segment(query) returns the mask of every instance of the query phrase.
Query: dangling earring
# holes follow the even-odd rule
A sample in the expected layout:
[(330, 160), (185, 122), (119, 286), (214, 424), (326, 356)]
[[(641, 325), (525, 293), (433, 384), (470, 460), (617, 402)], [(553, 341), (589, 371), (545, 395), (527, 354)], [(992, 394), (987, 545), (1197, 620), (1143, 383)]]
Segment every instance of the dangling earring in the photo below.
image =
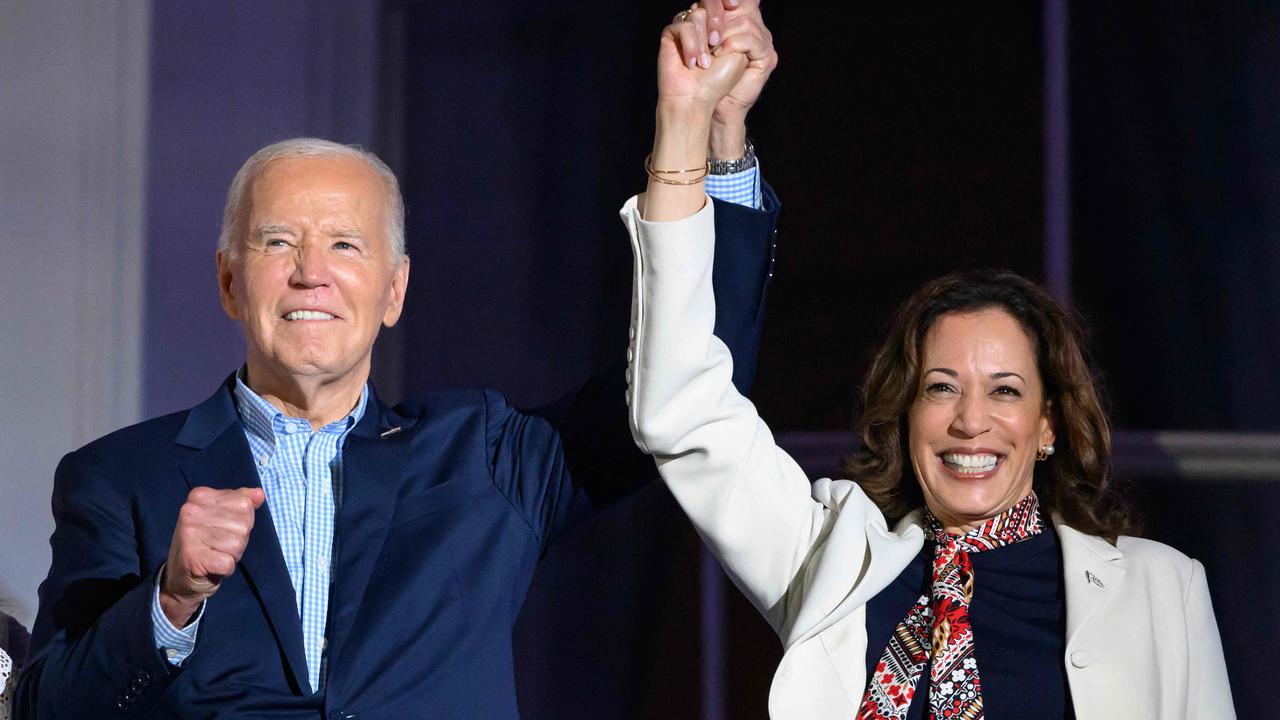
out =
[(1045, 461), (1050, 456), (1054, 454), (1055, 450), (1054, 446), (1051, 444), (1040, 445), (1036, 457), (1036, 461)]

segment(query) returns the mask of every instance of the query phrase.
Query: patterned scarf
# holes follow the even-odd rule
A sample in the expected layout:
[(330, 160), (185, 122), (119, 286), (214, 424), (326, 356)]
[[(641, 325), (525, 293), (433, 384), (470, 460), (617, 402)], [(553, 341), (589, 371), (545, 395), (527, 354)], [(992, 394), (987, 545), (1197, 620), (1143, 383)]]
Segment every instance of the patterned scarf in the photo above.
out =
[(857, 716), (858, 720), (901, 720), (905, 718), (925, 664), (931, 664), (928, 720), (978, 720), (984, 717), (982, 692), (974, 649), (974, 635), (969, 620), (969, 604), (973, 593), (974, 573), (969, 555), (1025, 540), (1043, 532), (1037, 496), (1033, 492), (1006, 511), (961, 535), (947, 533), (934, 516), (926, 511), (926, 529), (937, 543), (932, 568), (931, 593), (919, 598), (896, 629), (878, 663)]

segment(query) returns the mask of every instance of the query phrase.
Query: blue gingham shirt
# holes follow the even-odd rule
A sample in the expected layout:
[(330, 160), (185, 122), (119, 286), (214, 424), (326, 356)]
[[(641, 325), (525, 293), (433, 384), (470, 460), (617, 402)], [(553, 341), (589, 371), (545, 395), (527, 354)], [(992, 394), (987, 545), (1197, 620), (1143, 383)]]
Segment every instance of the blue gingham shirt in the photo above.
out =
[(727, 174), (709, 174), (706, 180), (706, 191), (708, 195), (719, 200), (757, 209), (761, 209), (763, 203), (760, 169), (758, 162), (756, 166), (737, 173)]
[[(288, 417), (250, 389), (238, 376), (235, 391), (237, 408), (259, 475), (292, 584), (301, 622), (309, 680), (313, 691), (322, 689), (335, 517), (335, 489), (339, 497), (342, 479), (341, 445), (366, 410), (368, 390), (366, 385), (354, 410), (346, 417), (313, 431), (307, 419)], [(171, 664), (181, 664), (194, 648), (200, 615), (184, 629), (175, 628), (159, 608), (158, 584), (152, 609), (156, 643)]]
[[(295, 593), (300, 616), (311, 687), (319, 691), (323, 680), (322, 664), (325, 646), (334, 526), (334, 489), (341, 486), (341, 447), (346, 435), (362, 417), (367, 403), (367, 385), (351, 415), (313, 432), (306, 420), (287, 417), (246, 386), (238, 374), (235, 392), (237, 407), (259, 474)], [(160, 608), (158, 582), (151, 605), (155, 644), (171, 664), (180, 665), (193, 651), (204, 605), (186, 628), (175, 628)], [(763, 207), (759, 165), (738, 173), (707, 176), (705, 189), (711, 197), (756, 209)]]

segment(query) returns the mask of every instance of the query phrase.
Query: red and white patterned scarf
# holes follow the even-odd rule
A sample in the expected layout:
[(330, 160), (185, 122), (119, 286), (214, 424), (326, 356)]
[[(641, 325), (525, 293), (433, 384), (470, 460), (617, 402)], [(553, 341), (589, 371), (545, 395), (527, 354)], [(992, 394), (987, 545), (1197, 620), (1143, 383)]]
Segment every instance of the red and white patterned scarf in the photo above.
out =
[(974, 648), (974, 634), (968, 617), (974, 578), (970, 554), (990, 550), (1033, 537), (1043, 531), (1037, 496), (1033, 492), (1012, 507), (974, 529), (958, 535), (947, 533), (934, 516), (926, 511), (926, 529), (937, 543), (932, 569), (931, 593), (919, 598), (896, 629), (876, 667), (857, 718), (861, 720), (901, 720), (905, 717), (925, 665), (930, 663), (929, 720), (978, 720), (984, 717), (982, 691)]

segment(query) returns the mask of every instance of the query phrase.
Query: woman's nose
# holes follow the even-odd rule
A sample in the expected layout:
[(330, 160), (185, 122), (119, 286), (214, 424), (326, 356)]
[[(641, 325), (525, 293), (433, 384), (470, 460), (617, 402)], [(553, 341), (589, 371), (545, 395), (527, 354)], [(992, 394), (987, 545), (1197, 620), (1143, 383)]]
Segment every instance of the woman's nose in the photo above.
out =
[(989, 416), (983, 398), (979, 395), (967, 393), (959, 399), (956, 409), (956, 414), (952, 427), (966, 437), (976, 437), (987, 431), (990, 427)]

